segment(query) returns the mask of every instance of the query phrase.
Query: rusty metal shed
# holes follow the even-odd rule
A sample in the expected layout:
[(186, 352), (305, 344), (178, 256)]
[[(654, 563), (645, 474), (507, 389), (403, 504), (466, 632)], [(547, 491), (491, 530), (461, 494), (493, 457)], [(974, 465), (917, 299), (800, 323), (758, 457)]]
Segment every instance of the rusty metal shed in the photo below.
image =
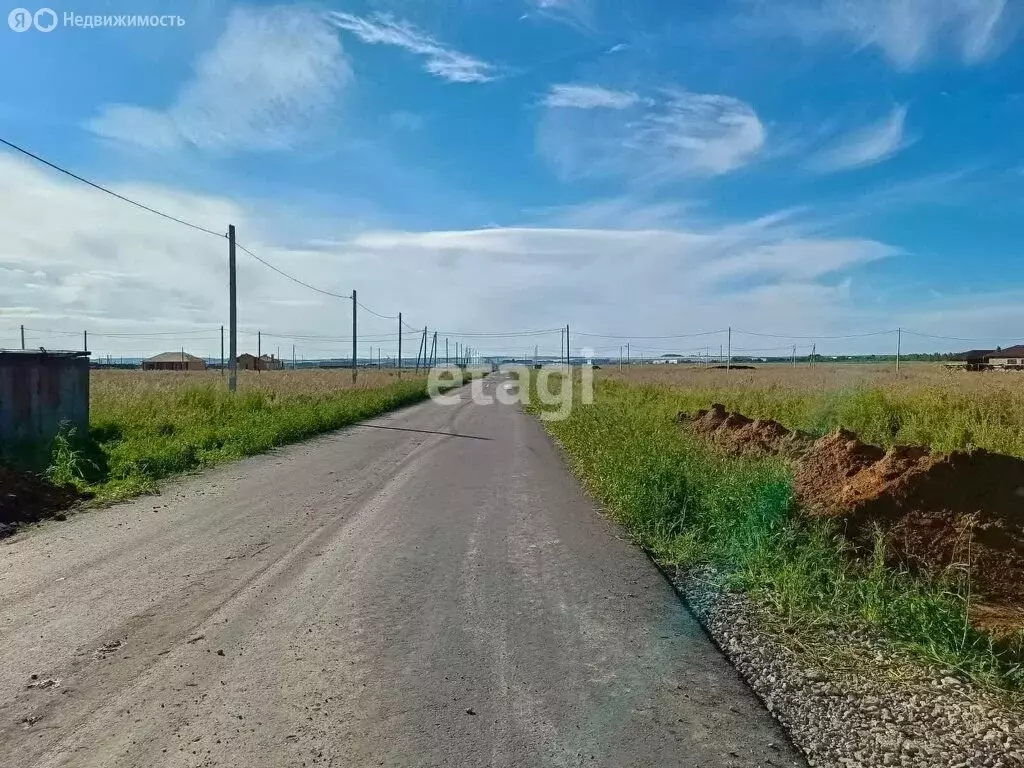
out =
[(9, 351), (0, 351), (0, 451), (16, 449), (26, 445), (36, 446), (47, 445), (57, 434), (62, 423), (67, 422), (84, 435), (88, 427), (89, 403), (89, 353), (57, 351)]

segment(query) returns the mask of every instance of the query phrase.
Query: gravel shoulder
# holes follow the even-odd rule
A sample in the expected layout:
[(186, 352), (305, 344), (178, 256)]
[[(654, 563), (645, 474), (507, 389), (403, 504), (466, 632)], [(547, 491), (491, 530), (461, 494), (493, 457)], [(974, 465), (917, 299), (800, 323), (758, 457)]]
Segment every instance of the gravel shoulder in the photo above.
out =
[(787, 636), (746, 596), (728, 592), (712, 570), (677, 571), (671, 579), (711, 636), (789, 734), (813, 767), (848, 768), (867, 766), (913, 766), (917, 768), (1007, 768), (1024, 765), (1024, 714), (1005, 699), (957, 677), (953, 671), (930, 666), (893, 649), (868, 629), (855, 631), (820, 628), (813, 635)]

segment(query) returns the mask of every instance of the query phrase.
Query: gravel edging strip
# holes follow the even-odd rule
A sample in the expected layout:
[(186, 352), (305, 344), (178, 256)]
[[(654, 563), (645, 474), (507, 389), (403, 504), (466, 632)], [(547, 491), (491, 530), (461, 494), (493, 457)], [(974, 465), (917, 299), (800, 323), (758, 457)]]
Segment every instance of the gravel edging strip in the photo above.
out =
[(857, 630), (815, 627), (813, 639), (790, 635), (772, 626), (769, 616), (748, 596), (728, 591), (718, 572), (706, 567), (689, 571), (661, 569), (705, 629), (782, 726), (813, 768), (858, 768), (870, 766), (913, 766), (917, 768), (1010, 768), (1024, 765), (1024, 713), (1011, 708), (1002, 698), (935, 666), (931, 666), (892, 648), (868, 628)]

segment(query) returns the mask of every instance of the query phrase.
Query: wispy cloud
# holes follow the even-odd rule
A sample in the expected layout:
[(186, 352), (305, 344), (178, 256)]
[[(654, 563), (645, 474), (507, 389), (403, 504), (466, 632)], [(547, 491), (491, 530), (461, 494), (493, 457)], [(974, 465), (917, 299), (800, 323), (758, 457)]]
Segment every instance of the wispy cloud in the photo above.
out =
[(537, 16), (569, 25), (583, 31), (589, 30), (593, 21), (593, 11), (590, 0), (527, 0), (528, 5), (533, 9), (533, 14)]
[(873, 124), (860, 129), (842, 138), (838, 143), (815, 156), (807, 163), (810, 169), (820, 172), (833, 172), (858, 168), (876, 164), (893, 156), (912, 143), (905, 135), (905, 127), (907, 111), (906, 106), (897, 106), (887, 117)]
[(761, 30), (794, 35), (808, 42), (824, 42), (837, 38), (845, 38), (861, 48), (878, 47), (895, 66), (910, 68), (928, 59), (943, 48), (952, 48), (964, 63), (974, 64), (993, 54), (1016, 34), (1015, 20), (1008, 18), (1006, 0), (817, 0), (811, 3), (788, 1), (757, 6), (763, 11), (745, 20)]
[(225, 152), (289, 149), (305, 141), (319, 120), (329, 114), (343, 89), (352, 79), (352, 71), (335, 32), (318, 13), (296, 9), (273, 8), (262, 10), (239, 8), (230, 13), (224, 32), (212, 48), (198, 58), (193, 75), (169, 108), (159, 109), (127, 104), (109, 104), (85, 124), (91, 131), (103, 137), (156, 150), (171, 150), (190, 145), (206, 150)]
[(639, 103), (640, 97), (635, 93), (611, 90), (595, 85), (559, 84), (552, 86), (544, 101), (545, 106), (552, 107), (587, 109), (601, 108), (625, 109)]
[(751, 106), (731, 96), (694, 93), (676, 89), (664, 89), (654, 98), (632, 98), (633, 94), (603, 95), (597, 92), (569, 92), (577, 98), (559, 96), (548, 104), (538, 130), (539, 151), (563, 177), (590, 176), (633, 176), (656, 182), (688, 176), (724, 174), (744, 165), (762, 149), (766, 136), (766, 130)]
[(475, 57), (447, 47), (409, 22), (397, 19), (390, 14), (378, 13), (366, 18), (343, 12), (331, 12), (326, 15), (336, 26), (354, 34), (365, 43), (390, 45), (398, 47), (425, 58), (424, 69), (431, 74), (451, 82), (464, 83), (479, 83), (493, 81), (500, 76), (499, 68)]

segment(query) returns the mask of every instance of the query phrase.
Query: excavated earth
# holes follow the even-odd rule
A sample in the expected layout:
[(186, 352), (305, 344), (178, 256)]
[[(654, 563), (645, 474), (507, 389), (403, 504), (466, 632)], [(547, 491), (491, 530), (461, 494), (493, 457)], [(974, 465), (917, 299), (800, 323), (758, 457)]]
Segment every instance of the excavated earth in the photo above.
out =
[(782, 454), (793, 462), (796, 501), (806, 516), (834, 519), (858, 550), (869, 551), (879, 531), (885, 535), (887, 557), (916, 570), (944, 571), (947, 575), (970, 580), (971, 590), (987, 599), (978, 609), (977, 623), (995, 629), (1002, 625), (1021, 626), (1024, 606), (1024, 459), (983, 451), (941, 453), (919, 446), (897, 446), (887, 450), (860, 441), (854, 433), (840, 429), (816, 440), (806, 433), (792, 432), (773, 420), (752, 420), (717, 404), (692, 416), (680, 414), (678, 420), (728, 453), (738, 455)]
[(71, 486), (58, 486), (35, 474), (17, 471), (0, 463), (0, 538), (12, 535), (19, 525), (61, 515), (85, 498)]

